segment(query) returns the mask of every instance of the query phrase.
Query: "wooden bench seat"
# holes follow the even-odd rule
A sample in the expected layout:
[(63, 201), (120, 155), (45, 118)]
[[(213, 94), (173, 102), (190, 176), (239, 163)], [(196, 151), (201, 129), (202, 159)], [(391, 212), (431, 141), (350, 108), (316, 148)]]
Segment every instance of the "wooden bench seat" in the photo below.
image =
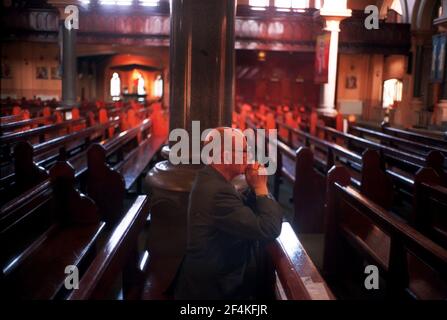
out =
[(381, 127), (384, 133), (400, 137), (417, 142), (422, 143), (424, 143), (431, 146), (435, 146), (443, 148), (447, 148), (447, 142), (445, 139), (441, 139), (414, 132), (409, 131), (392, 127), (387, 125)]
[(115, 169), (122, 174), (125, 182), (125, 187), (128, 191), (134, 183), (140, 178), (143, 172), (147, 166), (154, 157), (161, 149), (161, 148), (167, 141), (167, 137), (162, 137), (153, 135), (147, 139), (135, 149), (127, 155), (125, 161), (121, 162)]
[[(48, 177), (43, 177), (43, 179), (30, 189), (25, 191), (21, 194), (5, 203), (0, 210), (0, 217), (6, 217), (12, 215), (25, 215), (29, 214), (29, 210), (34, 206), (38, 208), (47, 201), (48, 190), (50, 186)], [(119, 153), (122, 153), (121, 157), (126, 154), (123, 148), (137, 138), (138, 132), (147, 131), (150, 127), (150, 120), (144, 122), (139, 126), (128, 130), (110, 139), (104, 140), (100, 143), (105, 147), (107, 157), (111, 157)], [(81, 153), (80, 153), (70, 159), (70, 163), (73, 165), (75, 172), (75, 177), (78, 181), (82, 177), (87, 170), (87, 156), (86, 151)]]
[[(64, 285), (65, 277), (65, 266), (70, 265), (78, 266), (81, 273), (84, 267), (93, 257), (98, 239), (105, 225), (99, 218), (98, 210), (92, 201), (74, 189), (74, 170), (67, 162), (58, 162), (50, 169), (51, 185), (51, 190), (47, 197), (45, 210), (40, 213), (33, 208), (26, 215), (12, 214), (1, 216), (0, 244), (2, 248), (2, 252), (0, 261), (2, 273), (0, 279), (2, 285), (1, 295), (25, 299), (49, 299), (62, 297), (66, 294)], [(35, 232), (40, 230), (39, 236), (35, 236)]]
[(280, 236), (274, 241), (267, 245), (266, 249), (271, 259), (277, 275), (277, 293), (276, 298), (279, 300), (335, 300), (334, 296), (303, 247), (291, 226), (288, 222), (283, 222)]
[(108, 149), (99, 144), (92, 145), (87, 154), (88, 162), (88, 169), (86, 173), (86, 191), (96, 202), (106, 222), (111, 222), (113, 225), (120, 217), (125, 194), (129, 193), (133, 184), (137, 182), (137, 193), (141, 193), (141, 179), (147, 167), (166, 141), (167, 137), (162, 137), (151, 134), (146, 130), (143, 136), (144, 140), (131, 151), (120, 159), (116, 164), (110, 166), (107, 162), (107, 155)]
[[(382, 169), (377, 152), (371, 150), (367, 151), (361, 156), (342, 147), (306, 134), (301, 134), (310, 148), (303, 147), (294, 156), (292, 149), (281, 142), (278, 143), (278, 162), (282, 164), (280, 173), (275, 179), (275, 191), (278, 191), (278, 176), (282, 175), (285, 179), (294, 184), (294, 191), (293, 196), (295, 215), (293, 226), (297, 232), (322, 232), (324, 218), (323, 207), (325, 200), (325, 182), (327, 164), (343, 164), (348, 170), (350, 174), (350, 184), (366, 196), (388, 209), (393, 209), (393, 214), (398, 213), (403, 221), (413, 226), (438, 243), (443, 244), (443, 237), (434, 235), (433, 230), (424, 229), (424, 224), (417, 221), (413, 216), (418, 212), (420, 216), (425, 214), (422, 207), (439, 203), (439, 199), (433, 199), (418, 208), (413, 199), (418, 198), (420, 191), (415, 185), (415, 179), (418, 185), (423, 182), (439, 184), (439, 177), (431, 178), (438, 175), (433, 169), (423, 168), (415, 175), (410, 178), (403, 173)], [(405, 200), (407, 204), (404, 208), (393, 200), (394, 189), (398, 190), (399, 201)], [(445, 230), (447, 223), (438, 221), (438, 228)], [(321, 156), (313, 156), (312, 150)], [(329, 157), (337, 155), (336, 161)]]
[[(45, 177), (43, 179), (33, 177), (30, 173), (33, 171), (38, 171), (49, 167), (59, 159), (71, 159), (78, 153), (85, 153), (87, 147), (92, 143), (107, 136), (107, 129), (118, 124), (118, 119), (114, 119), (104, 124), (101, 124), (70, 134), (33, 146), (25, 142), (18, 143), (14, 150), (14, 164), (7, 166), (1, 168), (2, 172), (2, 176), (0, 180), (0, 187), (2, 191), (2, 204), (42, 181)], [(75, 168), (79, 168), (76, 163)]]
[(0, 123), (1, 125), (19, 121), (23, 119), (23, 115), (21, 114), (17, 114), (19, 115), (9, 115), (0, 117)]
[(79, 290), (74, 290), (67, 299), (72, 300), (107, 299), (117, 295), (112, 293), (113, 289), (113, 285), (120, 276), (122, 276), (123, 299), (136, 299), (141, 298), (142, 287), (144, 283), (143, 279), (146, 272), (149, 261), (149, 255), (145, 249), (142, 255), (137, 254), (137, 244), (139, 234), (143, 231), (149, 212), (149, 200), (147, 196), (139, 196), (111, 233), (102, 249), (98, 252), (95, 258), (82, 277), (79, 286)]
[(1, 130), (0, 134), (7, 134), (23, 128), (32, 128), (37, 127), (48, 122), (53, 122), (55, 119), (55, 115), (50, 115), (52, 116), (45, 116), (28, 119), (18, 121), (14, 122), (10, 122), (5, 124), (2, 124), (0, 128)]
[(59, 123), (47, 125), (40, 127), (21, 132), (7, 134), (0, 137), (1, 153), (0, 163), (3, 164), (12, 160), (12, 152), (14, 145), (19, 142), (29, 140), (32, 144), (37, 143), (41, 143), (50, 139), (60, 135), (62, 132), (66, 133), (70, 133), (73, 126), (82, 125), (86, 124), (86, 119), (79, 119), (77, 120), (70, 120)]
[(418, 133), (423, 135), (435, 137), (435, 138), (440, 139), (447, 140), (447, 134), (445, 131), (441, 131), (425, 129), (413, 127), (409, 128), (407, 128), (407, 131)]
[(439, 185), (439, 179), (434, 172), (420, 172), (417, 176), (414, 197), (414, 208), (412, 218), (412, 224), (422, 233), (427, 235), (436, 242), (447, 248), (447, 188)]
[[(78, 149), (82, 147), (86, 148), (90, 143), (99, 139), (104, 140), (107, 136), (107, 129), (111, 127), (117, 127), (120, 119), (116, 118), (105, 123), (96, 125), (89, 127), (77, 132), (66, 134), (44, 142), (33, 145), (33, 149), (34, 161), (39, 165), (45, 167), (59, 157), (62, 150), (66, 158), (67, 158)], [(11, 166), (4, 168), (4, 172), (13, 172)], [(15, 155), (16, 157), (21, 155)]]
[(435, 150), (441, 152), (446, 158), (447, 154), (447, 148), (440, 147), (427, 145), (428, 144), (412, 141), (407, 139), (394, 136), (378, 131), (373, 130), (364, 128), (360, 126), (352, 125), (348, 129), (361, 137), (365, 136), (370, 138), (374, 138), (381, 142), (388, 144), (390, 146), (395, 146), (404, 151), (418, 154), (422, 156), (426, 157), (430, 151)]
[(21, 255), (14, 263), (8, 265), (3, 271), (6, 277), (13, 273), (8, 281), (13, 282), (13, 295), (22, 299), (42, 299), (46, 300), (61, 297), (65, 291), (64, 286), (64, 281), (67, 276), (64, 271), (66, 266), (71, 265), (76, 266), (80, 269), (85, 268), (84, 264), (88, 261), (95, 252), (98, 239), (105, 225), (104, 221), (98, 223), (86, 226), (78, 226), (66, 227), (55, 225), (51, 228), (32, 244)]
[[(324, 273), (331, 278), (342, 282), (354, 275), (361, 275), (366, 264), (376, 265), (379, 269), (380, 275), (385, 283), (380, 282), (380, 289), (384, 297), (403, 299), (413, 298), (420, 299), (447, 299), (447, 283), (445, 279), (447, 268), (447, 250), (432, 241), (417, 231), (405, 222), (391, 214), (378, 205), (362, 195), (347, 184), (350, 175), (344, 167), (334, 167), (328, 175), (327, 225), (325, 245)], [(366, 298), (374, 292), (359, 289)], [(357, 286), (363, 286), (363, 282), (358, 282)]]

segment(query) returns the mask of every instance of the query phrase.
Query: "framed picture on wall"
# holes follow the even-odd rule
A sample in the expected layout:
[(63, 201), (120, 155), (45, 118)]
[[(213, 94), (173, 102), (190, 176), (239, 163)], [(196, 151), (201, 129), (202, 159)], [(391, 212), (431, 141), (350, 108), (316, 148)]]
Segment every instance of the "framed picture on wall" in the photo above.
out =
[(58, 67), (51, 67), (51, 79), (55, 80), (59, 80), (61, 79), (60, 68)]
[(40, 66), (36, 67), (36, 79), (48, 79), (48, 68), (44, 66)]
[(12, 73), (10, 65), (7, 63), (1, 63), (0, 68), (0, 78), (3, 79), (11, 79), (12, 77)]
[(357, 77), (352, 75), (351, 76), (347, 76), (346, 79), (345, 88), (348, 89), (356, 89), (357, 87)]

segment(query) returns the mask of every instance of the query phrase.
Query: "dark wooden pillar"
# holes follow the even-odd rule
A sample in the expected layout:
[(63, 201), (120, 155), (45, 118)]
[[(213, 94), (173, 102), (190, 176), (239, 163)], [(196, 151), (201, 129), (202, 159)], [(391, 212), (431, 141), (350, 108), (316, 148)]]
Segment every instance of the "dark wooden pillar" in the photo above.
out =
[(230, 127), (234, 93), (234, 36), (235, 0), (212, 1), (204, 0), (187, 0), (181, 1), (173, 0), (171, 11), (170, 60), (170, 129), (178, 128), (191, 129), (191, 121), (200, 120), (202, 129), (210, 128), (225, 125)]
[[(191, 133), (192, 121), (200, 121), (200, 131), (221, 126), (231, 126), (234, 97), (234, 71), (235, 53), (234, 49), (235, 35), (235, 0), (211, 1), (207, 0), (173, 0), (171, 4), (170, 67), (170, 130), (182, 128)], [(166, 160), (157, 164), (153, 170), (149, 173), (148, 182), (151, 186), (165, 190), (188, 192), (197, 170), (198, 166), (181, 165), (173, 166)], [(166, 154), (170, 149), (164, 149)]]
[[(186, 129), (191, 135), (192, 121), (200, 121), (200, 130), (221, 126), (231, 126), (234, 95), (234, 38), (235, 0), (221, 0), (217, 1), (201, 0), (172, 0), (171, 5), (170, 65), (170, 130), (178, 128)], [(187, 241), (187, 218), (188, 196), (200, 164), (193, 165), (186, 164), (174, 165), (167, 160), (156, 164), (146, 178), (145, 183), (152, 191), (151, 228), (148, 241), (148, 247), (153, 261), (158, 261), (151, 269), (151, 278), (162, 279), (151, 288), (151, 292), (163, 292), (170, 283), (185, 252)], [(165, 147), (163, 151), (165, 157), (169, 151), (169, 147)]]

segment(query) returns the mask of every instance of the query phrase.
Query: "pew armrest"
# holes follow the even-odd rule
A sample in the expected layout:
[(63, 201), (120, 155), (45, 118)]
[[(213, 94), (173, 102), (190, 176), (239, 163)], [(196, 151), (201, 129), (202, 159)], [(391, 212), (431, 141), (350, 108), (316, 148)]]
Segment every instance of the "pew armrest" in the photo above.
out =
[(280, 286), (285, 293), (285, 297), (289, 300), (333, 300), (335, 298), (304, 249), (292, 228), (288, 222), (283, 222), (282, 229), (280, 236), (274, 241), (267, 246), (267, 251), (272, 259), (277, 274), (277, 278), (280, 282)]

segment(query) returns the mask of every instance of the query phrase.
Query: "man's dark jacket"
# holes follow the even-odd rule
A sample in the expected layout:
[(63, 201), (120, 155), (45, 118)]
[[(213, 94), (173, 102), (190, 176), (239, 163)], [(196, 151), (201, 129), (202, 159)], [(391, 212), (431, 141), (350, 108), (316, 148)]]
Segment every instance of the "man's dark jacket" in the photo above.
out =
[(280, 233), (282, 222), (282, 209), (276, 201), (268, 197), (256, 197), (253, 206), (247, 205), (247, 198), (241, 194), (217, 170), (207, 166), (198, 173), (190, 195), (188, 213), (188, 244), (186, 253), (174, 283), (174, 295), (176, 299), (243, 299), (248, 298), (251, 289), (247, 287), (246, 273), (248, 269), (252, 270), (254, 248), (259, 240), (266, 240), (275, 239)]

